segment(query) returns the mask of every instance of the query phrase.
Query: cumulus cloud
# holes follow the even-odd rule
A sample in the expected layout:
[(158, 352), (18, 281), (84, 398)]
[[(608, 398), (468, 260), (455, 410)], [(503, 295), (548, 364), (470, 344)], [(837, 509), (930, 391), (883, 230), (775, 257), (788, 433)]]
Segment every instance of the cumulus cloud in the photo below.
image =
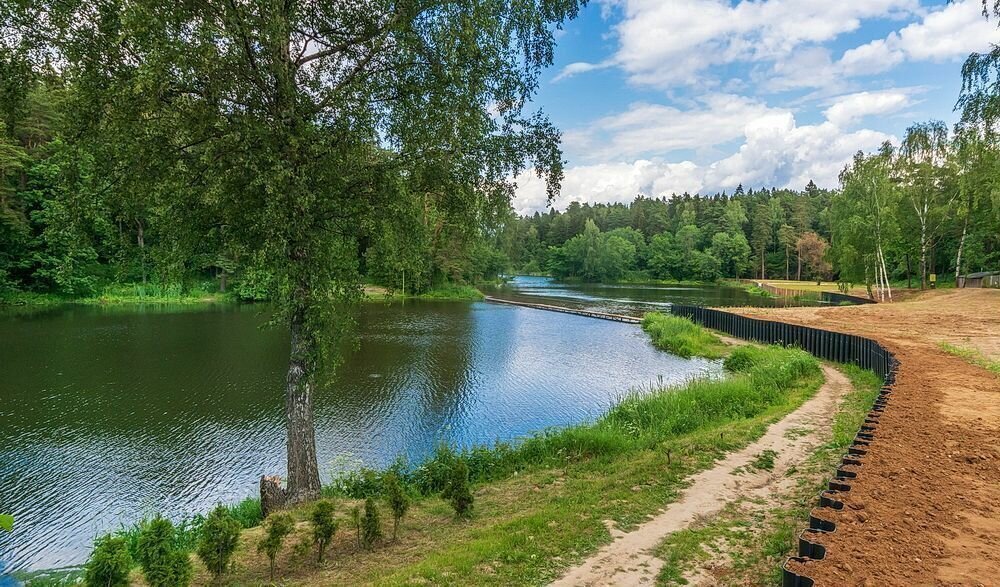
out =
[(920, 88), (906, 88), (880, 91), (860, 92), (841, 96), (833, 100), (831, 105), (823, 112), (829, 122), (841, 128), (846, 128), (868, 116), (875, 115), (884, 115), (897, 112), (914, 104), (912, 96)]
[(634, 83), (666, 88), (678, 84), (704, 85), (706, 69), (714, 66), (737, 62), (777, 61), (787, 58), (804, 45), (822, 43), (859, 28), (863, 19), (894, 17), (912, 14), (919, 10), (918, 0), (841, 0), (837, 2), (817, 2), (813, 0), (783, 0), (743, 1), (734, 5), (728, 0), (608, 0), (604, 3), (619, 8), (624, 17), (613, 29), (619, 40), (619, 48), (611, 60), (600, 65), (576, 63), (566, 67), (559, 77), (563, 78), (611, 63), (622, 68)]
[(781, 109), (771, 108), (759, 101), (735, 95), (715, 94), (701, 97), (695, 107), (685, 110), (660, 104), (642, 103), (633, 104), (626, 112), (599, 119), (585, 128), (567, 131), (564, 136), (564, 148), (574, 159), (583, 162), (636, 159), (654, 154), (665, 155), (673, 151), (703, 149), (728, 142), (743, 136), (744, 129), (748, 123), (769, 113), (785, 111)]
[(1000, 38), (995, 23), (987, 21), (982, 15), (982, 3), (978, 0), (960, 0), (926, 14), (920, 22), (914, 23), (891, 33), (883, 39), (877, 39), (845, 52), (838, 64), (840, 73), (844, 75), (863, 75), (884, 72), (905, 61), (930, 61), (937, 62), (964, 58), (971, 53), (987, 50), (992, 43), (1000, 42)]
[[(656, 197), (682, 193), (713, 193), (720, 190), (732, 190), (738, 185), (801, 188), (811, 180), (823, 187), (835, 187), (844, 164), (859, 150), (874, 150), (887, 140), (896, 140), (891, 135), (867, 129), (846, 132), (832, 121), (826, 120), (819, 124), (798, 126), (791, 111), (770, 111), (746, 123), (743, 129), (743, 144), (730, 156), (702, 165), (687, 161), (677, 163), (654, 159), (572, 166), (567, 169), (561, 193), (551, 205), (562, 210), (570, 201), (591, 202), (628, 202), (639, 194)], [(526, 214), (545, 210), (548, 205), (543, 182), (528, 172), (519, 177), (514, 206), (518, 213)]]

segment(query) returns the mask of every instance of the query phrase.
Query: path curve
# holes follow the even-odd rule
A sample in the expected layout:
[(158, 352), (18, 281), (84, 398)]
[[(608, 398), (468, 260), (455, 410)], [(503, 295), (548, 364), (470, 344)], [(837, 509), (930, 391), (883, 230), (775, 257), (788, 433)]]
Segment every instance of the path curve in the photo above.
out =
[[(839, 371), (824, 364), (825, 382), (814, 396), (781, 420), (771, 425), (762, 437), (741, 450), (729, 454), (711, 468), (692, 476), (689, 485), (678, 498), (653, 518), (627, 533), (611, 528), (613, 541), (552, 584), (556, 586), (624, 586), (653, 584), (664, 562), (653, 555), (651, 551), (669, 534), (686, 528), (696, 521), (720, 512), (726, 504), (741, 498), (765, 498), (773, 492), (787, 489), (788, 479), (785, 473), (790, 466), (801, 462), (830, 435), (830, 425), (843, 396), (851, 390), (851, 382)], [(773, 470), (734, 474), (734, 470), (749, 465), (764, 450), (774, 450), (777, 454)], [(809, 429), (809, 433), (802, 435), (786, 433), (798, 429)]]

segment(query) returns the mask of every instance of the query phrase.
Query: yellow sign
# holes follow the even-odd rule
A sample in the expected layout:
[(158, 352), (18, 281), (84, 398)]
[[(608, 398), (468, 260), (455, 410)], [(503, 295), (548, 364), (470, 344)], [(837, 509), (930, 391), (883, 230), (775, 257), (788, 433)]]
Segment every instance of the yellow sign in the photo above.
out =
[(935, 283), (936, 281), (936, 274), (933, 274), (933, 273), (929, 275), (929, 278), (930, 282)]

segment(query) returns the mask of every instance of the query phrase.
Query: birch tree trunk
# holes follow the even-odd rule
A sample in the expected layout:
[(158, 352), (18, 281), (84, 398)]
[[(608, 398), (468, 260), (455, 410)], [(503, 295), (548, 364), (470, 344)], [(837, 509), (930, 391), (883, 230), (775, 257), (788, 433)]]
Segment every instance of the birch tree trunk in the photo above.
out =
[[(970, 213), (967, 213), (964, 221), (963, 228), (958, 248), (957, 254), (955, 274), (956, 284), (957, 285), (959, 277), (961, 274), (961, 266), (964, 243), (966, 236)], [(962, 286), (964, 287), (964, 281)]]
[(315, 431), (313, 411), (313, 394), (314, 390), (316, 342), (305, 330), (303, 311), (295, 310), (290, 323), (291, 349), (286, 384), (287, 468), (288, 472), (287, 489), (287, 503), (291, 504), (319, 498), (321, 488), (315, 444)]

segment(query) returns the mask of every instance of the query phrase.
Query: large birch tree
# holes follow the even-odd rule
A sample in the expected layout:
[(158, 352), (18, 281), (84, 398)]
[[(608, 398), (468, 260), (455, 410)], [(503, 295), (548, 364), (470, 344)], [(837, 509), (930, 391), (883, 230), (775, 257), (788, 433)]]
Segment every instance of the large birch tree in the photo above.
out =
[(546, 179), (550, 194), (558, 189), (562, 168), (557, 132), (542, 114), (528, 112), (541, 69), (552, 62), (555, 28), (576, 14), (582, 0), (208, 0), (165, 2), (158, 0), (37, 0), (35, 25), (51, 29), (48, 50), (74, 89), (78, 136), (91, 142), (106, 171), (108, 188), (174, 217), (173, 228), (181, 231), (193, 210), (224, 230), (227, 250), (269, 275), (277, 322), (289, 329), (291, 343), (284, 396), (287, 431), (287, 499), (292, 502), (314, 498), (321, 492), (313, 420), (313, 395), (320, 366), (336, 360), (332, 351), (346, 324), (339, 304), (359, 297), (358, 229), (392, 222), (401, 198), (418, 198), (427, 208), (467, 223), (478, 222), (487, 211), (508, 208), (516, 174), (529, 165)]

